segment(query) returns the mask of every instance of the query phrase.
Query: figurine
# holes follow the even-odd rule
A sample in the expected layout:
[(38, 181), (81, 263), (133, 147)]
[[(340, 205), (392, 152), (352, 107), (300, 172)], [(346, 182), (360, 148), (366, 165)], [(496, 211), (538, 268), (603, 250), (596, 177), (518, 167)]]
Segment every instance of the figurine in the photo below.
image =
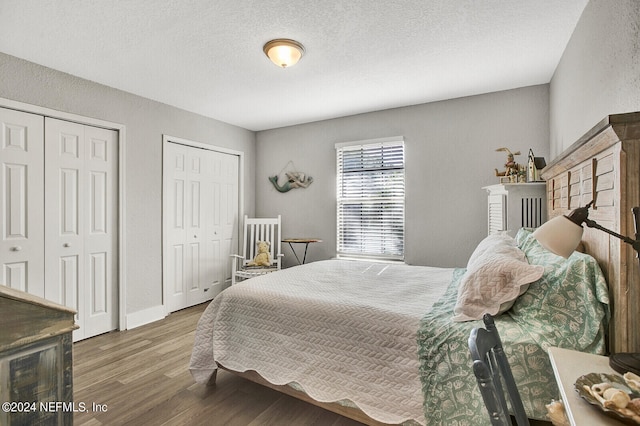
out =
[(495, 176), (505, 176), (517, 175), (519, 170), (519, 165), (515, 162), (514, 155), (520, 155), (520, 150), (513, 153), (506, 147), (496, 149), (497, 152), (507, 152), (507, 160), (504, 166), (506, 170), (503, 172), (499, 172), (498, 169), (495, 169)]

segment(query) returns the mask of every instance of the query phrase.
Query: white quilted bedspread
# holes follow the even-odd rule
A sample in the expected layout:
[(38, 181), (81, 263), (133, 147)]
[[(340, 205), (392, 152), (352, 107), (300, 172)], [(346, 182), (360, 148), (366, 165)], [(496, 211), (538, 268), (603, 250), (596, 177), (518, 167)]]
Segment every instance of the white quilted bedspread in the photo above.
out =
[(425, 424), (417, 351), (416, 333), (421, 318), (443, 294), (451, 280), (453, 269), (337, 260), (328, 260), (295, 267), (247, 280), (225, 290), (212, 301), (198, 323), (190, 367), (190, 371), (197, 382), (205, 383), (216, 367), (215, 362), (237, 371), (255, 370), (272, 384), (298, 384), (310, 397), (323, 402), (350, 401), (375, 420), (387, 423), (400, 423), (413, 420)]

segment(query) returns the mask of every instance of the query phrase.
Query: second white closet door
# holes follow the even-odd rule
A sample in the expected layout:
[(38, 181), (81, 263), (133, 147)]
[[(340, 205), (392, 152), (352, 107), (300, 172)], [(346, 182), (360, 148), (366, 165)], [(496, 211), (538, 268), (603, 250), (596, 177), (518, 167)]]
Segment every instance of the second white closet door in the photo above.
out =
[(164, 281), (167, 310), (171, 312), (209, 300), (219, 293), (230, 278), (229, 257), (237, 243), (238, 189), (238, 156), (168, 142), (164, 146), (164, 218), (165, 224)]
[(74, 341), (117, 329), (117, 183), (117, 132), (54, 119), (46, 118), (45, 123), (45, 249), (45, 298), (76, 309), (78, 322), (81, 328), (74, 332)]

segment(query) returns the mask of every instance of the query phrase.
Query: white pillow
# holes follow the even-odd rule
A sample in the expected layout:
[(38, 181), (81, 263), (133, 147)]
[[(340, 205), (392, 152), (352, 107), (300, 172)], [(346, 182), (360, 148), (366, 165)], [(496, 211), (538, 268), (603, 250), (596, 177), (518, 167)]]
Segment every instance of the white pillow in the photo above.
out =
[(471, 269), (475, 263), (482, 260), (482, 256), (489, 250), (495, 252), (505, 247), (517, 247), (517, 242), (505, 232), (489, 235), (480, 242), (468, 260), (467, 269)]
[(510, 309), (516, 299), (527, 290), (529, 284), (539, 279), (544, 272), (544, 267), (540, 265), (529, 265), (523, 252), (517, 247), (514, 239), (505, 234), (488, 236), (480, 243), (469, 259), (466, 272), (462, 278), (458, 290), (458, 296), (454, 312), (453, 321), (460, 322), (481, 319), (484, 314), (498, 315)]

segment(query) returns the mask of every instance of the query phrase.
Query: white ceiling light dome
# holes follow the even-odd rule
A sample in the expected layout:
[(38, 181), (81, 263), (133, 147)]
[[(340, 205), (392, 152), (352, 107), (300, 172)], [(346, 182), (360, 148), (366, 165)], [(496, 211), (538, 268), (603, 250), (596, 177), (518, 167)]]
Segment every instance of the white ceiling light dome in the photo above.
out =
[(304, 54), (305, 52), (304, 46), (300, 43), (294, 40), (288, 39), (275, 39), (266, 43), (263, 48), (264, 52), (275, 65), (284, 68), (290, 67), (296, 64)]

